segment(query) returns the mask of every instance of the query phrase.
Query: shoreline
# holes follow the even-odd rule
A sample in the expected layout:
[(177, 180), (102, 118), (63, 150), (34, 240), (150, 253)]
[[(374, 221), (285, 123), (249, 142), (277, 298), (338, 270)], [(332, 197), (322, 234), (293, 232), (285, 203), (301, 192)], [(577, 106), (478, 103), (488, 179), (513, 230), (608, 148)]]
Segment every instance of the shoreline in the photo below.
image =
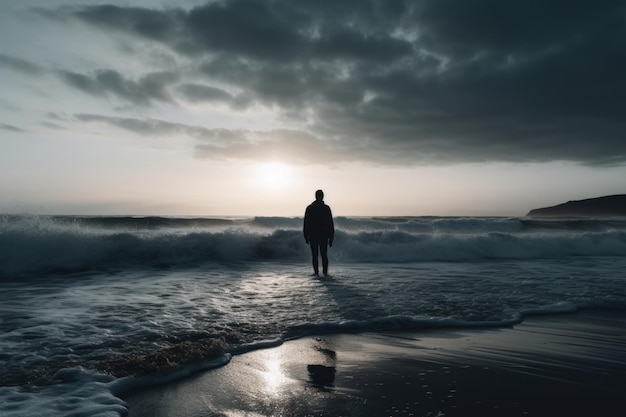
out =
[(129, 417), (210, 416), (349, 416), (411, 415), (450, 416), (462, 415), (553, 416), (621, 415), (624, 382), (626, 378), (626, 310), (583, 310), (575, 313), (527, 317), (522, 323), (502, 328), (465, 328), (314, 336), (288, 341), (279, 346), (236, 355), (223, 367), (202, 372), (179, 381), (129, 392), (122, 396), (129, 406)]

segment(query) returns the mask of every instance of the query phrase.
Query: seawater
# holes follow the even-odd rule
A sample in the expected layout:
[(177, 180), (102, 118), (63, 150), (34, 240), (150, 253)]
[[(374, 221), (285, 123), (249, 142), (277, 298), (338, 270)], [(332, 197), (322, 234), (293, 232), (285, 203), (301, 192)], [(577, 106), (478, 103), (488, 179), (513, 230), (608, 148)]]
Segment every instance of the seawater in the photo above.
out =
[(2, 216), (0, 222), (0, 414), (8, 416), (56, 415), (123, 416), (127, 407), (117, 396), (132, 387), (160, 383), (204, 369), (226, 364), (231, 355), (313, 334), (430, 328), (503, 326), (520, 322), (528, 315), (575, 311), (582, 308), (626, 309), (626, 219), (568, 219), (396, 217), (392, 218), (336, 218), (337, 235), (330, 251), (330, 278), (311, 276), (310, 255), (301, 233), (302, 218), (215, 218)]

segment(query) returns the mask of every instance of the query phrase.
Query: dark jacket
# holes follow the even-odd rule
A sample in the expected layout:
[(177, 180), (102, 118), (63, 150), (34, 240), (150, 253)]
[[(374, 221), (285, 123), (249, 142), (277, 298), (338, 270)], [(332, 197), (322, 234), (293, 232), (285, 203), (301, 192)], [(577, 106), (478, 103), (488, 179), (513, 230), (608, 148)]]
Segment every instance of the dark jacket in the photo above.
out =
[(334, 238), (334, 223), (330, 207), (321, 200), (316, 200), (306, 208), (303, 231), (306, 241), (313, 240), (319, 241), (324, 240), (328, 240), (332, 242)]

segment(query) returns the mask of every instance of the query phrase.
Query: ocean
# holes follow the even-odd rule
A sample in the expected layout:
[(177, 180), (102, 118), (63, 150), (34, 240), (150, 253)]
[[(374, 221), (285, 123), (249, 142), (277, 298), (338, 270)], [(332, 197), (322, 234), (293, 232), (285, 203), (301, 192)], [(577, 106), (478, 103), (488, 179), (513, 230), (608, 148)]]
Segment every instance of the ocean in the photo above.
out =
[(139, 387), (171, 381), (211, 367), (226, 366), (232, 356), (308, 335), (394, 330), (445, 329), (453, 327), (493, 327), (515, 325), (531, 315), (574, 312), (580, 309), (626, 309), (626, 219), (559, 219), (443, 217), (337, 217), (335, 243), (329, 251), (330, 277), (313, 277), (309, 250), (302, 236), (302, 218), (274, 217), (236, 218), (210, 218), (0, 215), (0, 415), (5, 416), (119, 416), (128, 413), (120, 394)]

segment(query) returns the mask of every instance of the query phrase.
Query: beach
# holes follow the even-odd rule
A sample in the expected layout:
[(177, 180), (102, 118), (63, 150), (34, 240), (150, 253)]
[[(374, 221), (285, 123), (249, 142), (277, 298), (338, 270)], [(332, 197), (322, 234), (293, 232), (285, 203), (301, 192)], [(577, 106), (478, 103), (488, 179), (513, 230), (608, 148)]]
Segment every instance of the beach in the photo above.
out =
[(0, 225), (0, 402), (0, 415), (10, 417), (178, 416), (497, 415), (611, 415), (624, 385), (626, 301), (626, 220), (536, 220), (513, 218), (338, 218), (328, 277), (312, 275), (310, 251), (302, 239), (302, 218), (264, 218), (22, 217), (5, 217)]
[(585, 310), (576, 313), (529, 317), (521, 323), (510, 327), (446, 329), (310, 336), (285, 342), (280, 346), (237, 355), (225, 366), (168, 384), (135, 391), (125, 395), (130, 417), (268, 416), (554, 416), (623, 415), (623, 392), (626, 379), (626, 315), (625, 311)]

